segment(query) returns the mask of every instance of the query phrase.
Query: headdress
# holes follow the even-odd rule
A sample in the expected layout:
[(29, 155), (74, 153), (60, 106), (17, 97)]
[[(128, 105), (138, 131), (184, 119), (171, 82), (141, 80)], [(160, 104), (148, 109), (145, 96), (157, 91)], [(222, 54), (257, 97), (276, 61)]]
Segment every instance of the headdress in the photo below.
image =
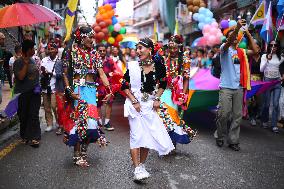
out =
[(83, 38), (85, 37), (89, 37), (94, 35), (95, 34), (92, 28), (87, 26), (81, 26), (79, 27), (78, 27), (74, 33), (74, 35), (76, 43), (80, 43), (79, 44), (81, 43)]

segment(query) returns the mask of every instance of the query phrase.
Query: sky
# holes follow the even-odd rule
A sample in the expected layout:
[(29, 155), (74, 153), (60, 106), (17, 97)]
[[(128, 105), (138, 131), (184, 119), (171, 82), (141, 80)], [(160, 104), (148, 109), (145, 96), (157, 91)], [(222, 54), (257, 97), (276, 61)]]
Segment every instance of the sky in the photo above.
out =
[[(93, 24), (95, 20), (94, 19), (95, 12), (96, 2), (95, 0), (80, 0), (80, 8), (85, 16), (89, 24)], [(118, 15), (120, 19), (128, 18), (132, 16), (133, 14), (133, 0), (119, 0), (119, 1), (117, 4), (116, 14)], [(99, 6), (102, 5), (103, 1), (104, 0), (99, 0)]]

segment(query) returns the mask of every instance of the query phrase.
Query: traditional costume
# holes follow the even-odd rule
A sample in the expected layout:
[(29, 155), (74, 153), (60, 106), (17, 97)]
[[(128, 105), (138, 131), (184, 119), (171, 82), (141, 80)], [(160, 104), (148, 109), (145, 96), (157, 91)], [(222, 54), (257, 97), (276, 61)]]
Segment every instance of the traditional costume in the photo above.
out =
[(161, 155), (166, 155), (175, 148), (174, 147), (162, 121), (156, 111), (153, 110), (153, 105), (155, 97), (155, 93), (158, 88), (166, 88), (165, 73), (165, 66), (160, 61), (155, 61), (154, 71), (152, 71), (147, 74), (144, 73), (141, 62), (134, 61), (129, 63), (127, 72), (125, 73), (123, 82), (122, 86), (122, 90), (130, 89), (132, 93), (140, 104), (141, 106), (141, 111), (137, 112), (133, 105), (131, 101), (127, 98), (124, 105), (124, 116), (128, 118), (130, 126), (130, 148), (132, 149), (141, 147), (155, 150)]
[[(66, 88), (65, 93), (70, 96), (74, 93), (79, 95), (80, 100), (75, 100), (73, 104), (74, 106), (73, 112), (71, 114), (74, 124), (71, 128), (69, 124), (65, 130), (66, 133), (65, 138), (65, 143), (70, 146), (74, 146), (81, 142), (81, 152), (82, 156), (86, 156), (87, 144), (97, 142), (101, 145), (106, 145), (106, 140), (104, 134), (98, 126), (97, 121), (98, 117), (97, 104), (97, 82), (91, 82), (85, 80), (86, 76), (90, 74), (94, 76), (94, 81), (95, 81), (98, 74), (98, 69), (103, 67), (102, 61), (100, 56), (97, 51), (93, 48), (89, 49), (84, 49), (79, 45), (72, 48), (71, 53), (65, 53), (68, 55), (65, 59), (70, 61), (65, 61), (64, 67), (71, 71), (71, 76), (79, 75), (80, 77), (76, 79), (75, 78), (71, 79), (72, 83)], [(92, 30), (87, 33), (83, 33), (78, 28), (75, 33), (75, 38), (77, 43), (80, 44), (81, 40), (84, 36), (94, 35)]]
[[(171, 48), (178, 48), (178, 56), (174, 57), (174, 58), (170, 56), (165, 60), (166, 74), (167, 87), (166, 89), (161, 97), (162, 104), (160, 109), (159, 114), (168, 130), (170, 136), (174, 144), (178, 143), (185, 144), (190, 143), (192, 138), (196, 135), (196, 132), (194, 131), (181, 119), (179, 111), (179, 105), (183, 109), (182, 112), (187, 109), (186, 104), (187, 99), (187, 95), (183, 91), (183, 83), (185, 78), (188, 79), (190, 74), (190, 61), (184, 58), (182, 52), (182, 37), (178, 36), (172, 36), (170, 40), (170, 44)], [(177, 57), (181, 55), (183, 57)]]

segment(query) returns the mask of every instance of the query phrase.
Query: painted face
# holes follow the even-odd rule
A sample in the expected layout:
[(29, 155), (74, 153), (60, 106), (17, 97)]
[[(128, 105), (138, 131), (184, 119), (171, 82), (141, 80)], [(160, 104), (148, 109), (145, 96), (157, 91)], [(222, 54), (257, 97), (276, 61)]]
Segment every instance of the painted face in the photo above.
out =
[(90, 36), (85, 36), (83, 39), (83, 43), (84, 47), (88, 48), (92, 48), (93, 47), (93, 43), (94, 35), (88, 35)]
[(99, 53), (102, 58), (104, 58), (106, 55), (106, 48), (104, 47), (99, 47), (98, 50)]
[(177, 44), (171, 41), (170, 41), (168, 45), (169, 51), (169, 53), (173, 56), (177, 55), (178, 51), (178, 47)]
[(143, 61), (147, 60), (150, 55), (150, 50), (152, 49), (148, 48), (147, 48), (140, 44), (138, 44), (137, 47), (137, 54), (140, 60)]

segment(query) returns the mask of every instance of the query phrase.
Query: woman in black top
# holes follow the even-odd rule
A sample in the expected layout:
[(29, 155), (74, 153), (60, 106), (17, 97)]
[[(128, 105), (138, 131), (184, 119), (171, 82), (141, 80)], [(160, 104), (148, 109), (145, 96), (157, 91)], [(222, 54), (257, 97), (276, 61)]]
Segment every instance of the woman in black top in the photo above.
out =
[(154, 47), (153, 42), (148, 38), (141, 39), (137, 45), (137, 51), (139, 59), (139, 62), (135, 61), (129, 62), (127, 71), (124, 76), (122, 87), (127, 96), (124, 107), (124, 116), (129, 118), (130, 132), (130, 150), (133, 163), (135, 167), (134, 174), (134, 180), (142, 180), (147, 178), (151, 175), (146, 170), (144, 164), (148, 155), (149, 149), (154, 149), (161, 155), (165, 155), (174, 149), (172, 142), (164, 125), (157, 112), (157, 110), (160, 106), (160, 98), (167, 84), (165, 79), (166, 75), (166, 69), (163, 63), (163, 59), (158, 55), (152, 56)]

